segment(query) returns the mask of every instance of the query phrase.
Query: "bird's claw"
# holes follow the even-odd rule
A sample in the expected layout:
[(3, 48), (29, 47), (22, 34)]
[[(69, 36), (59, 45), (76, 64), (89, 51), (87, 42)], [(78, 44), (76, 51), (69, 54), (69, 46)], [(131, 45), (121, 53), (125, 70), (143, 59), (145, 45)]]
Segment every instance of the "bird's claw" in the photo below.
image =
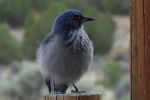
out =
[(75, 90), (71, 90), (71, 93), (85, 93), (87, 91), (79, 91), (77, 87), (76, 87), (74, 83), (73, 82), (73, 87), (74, 85)]
[(71, 90), (71, 93), (85, 93), (87, 91), (81, 91)]

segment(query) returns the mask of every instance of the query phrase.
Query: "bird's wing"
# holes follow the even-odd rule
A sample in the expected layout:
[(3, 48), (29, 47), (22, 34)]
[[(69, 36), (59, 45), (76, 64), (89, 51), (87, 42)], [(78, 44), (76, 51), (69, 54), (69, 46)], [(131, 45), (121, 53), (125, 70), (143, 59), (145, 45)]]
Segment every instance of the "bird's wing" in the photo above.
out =
[(57, 35), (53, 33), (49, 33), (42, 41), (42, 44), (46, 44), (53, 40), (53, 38)]
[(36, 60), (39, 65), (39, 68), (41, 72), (42, 73), (44, 78), (45, 78), (45, 69), (43, 68), (47, 67), (45, 65), (45, 61), (46, 61), (48, 56), (52, 54), (51, 53), (53, 54), (53, 52), (49, 52), (52, 46), (54, 38), (55, 38), (55, 34), (53, 34), (49, 33), (41, 42), (39, 47), (37, 51), (36, 57), (37, 59)]

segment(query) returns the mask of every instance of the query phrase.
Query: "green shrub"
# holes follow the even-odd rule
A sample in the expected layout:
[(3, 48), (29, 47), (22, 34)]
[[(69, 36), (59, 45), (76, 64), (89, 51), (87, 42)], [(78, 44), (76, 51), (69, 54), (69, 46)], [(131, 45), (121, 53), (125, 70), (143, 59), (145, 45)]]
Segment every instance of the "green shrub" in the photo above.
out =
[(87, 2), (90, 6), (92, 4), (94, 6), (99, 10), (102, 11), (106, 12), (104, 11), (114, 14), (129, 14), (129, 8), (130, 10), (129, 3), (130, 5), (130, 0), (84, 0), (84, 2)]
[(24, 21), (27, 15), (30, 10), (30, 6), (29, 8), (30, 5), (29, 0), (1, 0), (0, 3), (0, 13), (1, 11), (0, 15), (0, 19), (1, 21), (5, 21), (11, 24), (12, 25), (16, 25), (20, 24), (19, 25), (24, 23)]
[(31, 12), (33, 11), (36, 12), (34, 11), (38, 12), (44, 10), (46, 8), (47, 8), (48, 5), (50, 0), (0, 0), (0, 20), (1, 22), (4, 21), (8, 22), (10, 25), (16, 25), (14, 26), (23, 25), (27, 17), (30, 13)]
[[(91, 7), (91, 4), (101, 11), (107, 11), (114, 14), (129, 14), (129, 0), (61, 0), (63, 1), (59, 0), (0, 0), (0, 21), (4, 21), (7, 22), (12, 25), (23, 25), (27, 17), (30, 13), (30, 12), (34, 12), (38, 13), (46, 9), (47, 7), (51, 6), (55, 7), (52, 4), (56, 2), (59, 2), (63, 4), (61, 5), (65, 4), (71, 8), (76, 8), (82, 10), (86, 9), (87, 11), (87, 8)], [(59, 10), (59, 7), (58, 8)]]
[(101, 4), (104, 10), (108, 11), (114, 14), (129, 14), (129, 9), (130, 9), (129, 5), (129, 1), (131, 0), (101, 0)]
[(104, 83), (103, 84), (108, 87), (115, 88), (117, 84), (120, 80), (122, 76), (122, 70), (120, 65), (119, 62), (112, 60), (108, 60), (107, 58), (106, 62), (105, 60), (106, 66), (104, 70), (104, 82), (103, 80)]
[(32, 9), (36, 10), (37, 11), (41, 11), (46, 9), (44, 8), (47, 8), (51, 0), (30, 0), (30, 2)]
[(115, 24), (111, 18), (112, 17), (108, 14), (104, 15), (99, 14), (99, 16), (97, 16), (95, 21), (91, 23), (88, 23), (87, 26), (85, 26), (86, 29), (93, 42), (94, 48), (95, 53), (100, 54), (102, 55), (108, 53), (111, 48), (113, 43), (113, 39), (115, 27)]
[(10, 35), (10, 31), (8, 26), (4, 25), (0, 25), (0, 64), (7, 64), (13, 61), (13, 60), (17, 60), (21, 58), (21, 52), (20, 47), (18, 43), (15, 38)]
[[(86, 8), (80, 5), (80, 8), (76, 8), (79, 6), (77, 5), (72, 6), (69, 2), (64, 4), (63, 2), (54, 2), (50, 4), (48, 9), (40, 16), (34, 16), (36, 17), (30, 16), (30, 17), (27, 23), (25, 36), (24, 43), (24, 53), (26, 57), (30, 59), (34, 59), (35, 57), (35, 51), (37, 48), (41, 39), (43, 39), (50, 30), (53, 23), (54, 18), (61, 12), (67, 9), (81, 9), (82, 12), (86, 15), (95, 17), (96, 19), (95, 21), (90, 23), (90, 22), (86, 24), (86, 30), (89, 34), (93, 41), (96, 53), (103, 54), (107, 53), (110, 49), (113, 41), (113, 35), (115, 27), (110, 15), (101, 15), (100, 13), (95, 7), (89, 6)], [(79, 2), (78, 4), (80, 4)]]
[[(13, 79), (8, 80), (10, 79), (2, 79), (4, 80), (0, 82), (0, 94), (1, 100), (39, 100), (39, 99), (42, 95), (41, 96), (41, 92), (43, 88), (43, 83), (42, 85), (43, 81), (41, 75), (38, 70), (36, 65), (30, 62), (27, 62), (20, 64), (24, 66), (20, 66), (21, 70), (17, 73), (13, 74), (14, 75), (10, 77)], [(8, 70), (4, 73), (10, 74), (10, 70), (14, 70), (12, 69), (6, 69)]]
[(132, 97), (129, 95), (125, 95), (127, 96), (124, 96), (120, 99), (123, 100), (132, 100), (130, 98)]

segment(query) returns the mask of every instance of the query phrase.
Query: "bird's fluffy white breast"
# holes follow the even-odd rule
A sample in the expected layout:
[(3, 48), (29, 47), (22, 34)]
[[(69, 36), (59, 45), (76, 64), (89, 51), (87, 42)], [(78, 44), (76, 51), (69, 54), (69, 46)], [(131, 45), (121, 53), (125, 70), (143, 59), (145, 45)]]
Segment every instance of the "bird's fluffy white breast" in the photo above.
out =
[(81, 28), (70, 32), (69, 35), (72, 35), (70, 37), (66, 42), (67, 44), (72, 43), (72, 45), (70, 46), (74, 51), (79, 50), (82, 48), (83, 49), (87, 49), (91, 42), (88, 36), (84, 30), (82, 25), (82, 27)]

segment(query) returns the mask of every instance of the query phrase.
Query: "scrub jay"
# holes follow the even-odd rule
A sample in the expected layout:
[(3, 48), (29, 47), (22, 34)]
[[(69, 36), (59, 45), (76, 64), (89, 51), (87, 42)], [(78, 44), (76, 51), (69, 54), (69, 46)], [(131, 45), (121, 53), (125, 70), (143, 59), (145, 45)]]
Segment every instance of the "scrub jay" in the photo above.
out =
[(93, 47), (92, 43), (87, 34), (84, 30), (83, 25), (84, 22), (95, 20), (93, 18), (84, 16), (83, 15), (80, 11), (71, 9), (72, 10), (67, 10), (58, 15), (55, 20), (52, 27), (51, 31), (42, 41), (38, 49), (37, 54), (37, 61), (39, 65), (40, 71), (48, 88), (50, 93), (65, 93), (67, 89), (71, 84), (75, 87), (75, 91), (73, 92), (79, 92), (77, 88), (74, 84), (77, 80), (79, 80), (82, 75), (86, 72), (91, 63), (93, 59)]

